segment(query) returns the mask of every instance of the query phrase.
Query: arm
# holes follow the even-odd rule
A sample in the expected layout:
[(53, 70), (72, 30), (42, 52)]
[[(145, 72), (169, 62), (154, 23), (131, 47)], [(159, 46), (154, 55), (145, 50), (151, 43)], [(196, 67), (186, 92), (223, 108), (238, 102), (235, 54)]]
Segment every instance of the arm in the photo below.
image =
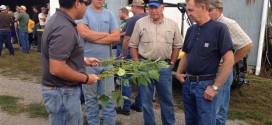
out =
[(171, 57), (171, 61), (174, 65), (177, 59), (179, 54), (180, 48), (173, 48)]
[(138, 61), (139, 59), (138, 48), (135, 48), (131, 47), (130, 49), (130, 53), (132, 58), (134, 61)]
[(236, 51), (236, 53), (234, 55), (234, 63), (235, 61), (234, 65), (235, 64), (238, 62), (248, 54), (253, 47), (253, 43), (249, 43), (249, 44), (242, 48)]
[(176, 73), (176, 77), (182, 84), (184, 82), (184, 78), (187, 76), (184, 74), (187, 63), (188, 54), (186, 52), (181, 60), (180, 60), (178, 68)]
[(121, 56), (122, 54), (122, 60), (126, 55), (126, 53), (129, 47), (128, 48), (129, 42), (131, 37), (129, 36), (125, 36), (123, 42), (122, 48), (122, 52)]
[(77, 25), (77, 29), (81, 37), (87, 40), (88, 41), (95, 41), (103, 38), (107, 36), (108, 35), (109, 35), (108, 33), (96, 32), (90, 29), (89, 29), (87, 25), (83, 23), (78, 23)]
[(120, 41), (120, 33), (119, 29), (114, 29), (111, 33), (111, 34), (101, 39), (94, 41), (95, 43), (102, 44), (111, 44), (115, 42)]
[[(214, 85), (215, 85), (220, 88), (225, 82), (229, 75), (231, 70), (232, 70), (232, 68), (234, 64), (234, 55), (232, 51), (230, 50), (228, 51), (227, 51), (225, 55), (224, 55), (222, 59), (223, 59), (223, 64), (222, 62), (221, 68), (218, 72), (218, 74), (215, 80)], [(205, 91), (204, 94), (204, 98), (208, 100), (213, 100), (214, 96), (216, 96), (218, 93), (218, 91), (216, 91), (211, 87), (213, 86), (208, 86)]]
[[(78, 72), (72, 69), (67, 65), (65, 61), (59, 61), (54, 59), (50, 59), (49, 61), (50, 69), (50, 73), (53, 75), (68, 81), (82, 82), (83, 83), (87, 80), (87, 76), (84, 74)], [(88, 74), (89, 78), (89, 81), (88, 79), (87, 84), (93, 84), (100, 78), (93, 74)]]
[(120, 33), (121, 38), (123, 36), (125, 36), (126, 32), (124, 32)]

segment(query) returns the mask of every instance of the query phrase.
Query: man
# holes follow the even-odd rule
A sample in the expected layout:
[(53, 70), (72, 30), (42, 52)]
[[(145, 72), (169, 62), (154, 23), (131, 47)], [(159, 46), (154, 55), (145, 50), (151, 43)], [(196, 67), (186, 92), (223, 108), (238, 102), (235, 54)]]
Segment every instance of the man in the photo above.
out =
[[(143, 0), (133, 0), (132, 3), (133, 4), (130, 4), (132, 10), (131, 10), (134, 15), (134, 16), (130, 18), (127, 22), (126, 27), (126, 31), (123, 42), (122, 48), (122, 52), (121, 59), (131, 59), (130, 52), (129, 48), (128, 50), (128, 45), (132, 34), (134, 29), (135, 24), (138, 20), (147, 15), (148, 14), (144, 13), (145, 4)], [(138, 92), (134, 102), (132, 105), (130, 100), (125, 100), (123, 110), (118, 110), (117, 109), (118, 113), (125, 114), (130, 114), (130, 109), (134, 110), (138, 112), (142, 112), (142, 104), (141, 95), (138, 86)], [(130, 86), (128, 86), (122, 85), (122, 93), (130, 99), (132, 90), (132, 85), (130, 81)]]
[(21, 47), (22, 52), (26, 54), (30, 53), (29, 52), (29, 45), (28, 30), (28, 24), (29, 16), (26, 12), (26, 7), (22, 5), (21, 7), (20, 5), (20, 14), (16, 17), (15, 15), (16, 20), (15, 18), (16, 23), (18, 21), (19, 36), (19, 40)]
[(163, 0), (150, 0), (148, 4), (149, 4), (149, 16), (144, 17), (137, 22), (134, 29), (129, 45), (131, 53), (132, 58), (136, 61), (140, 59), (150, 59), (155, 60), (159, 59), (165, 61), (169, 64), (169, 68), (163, 68), (159, 70), (160, 77), (158, 81), (152, 80), (147, 86), (140, 84), (140, 89), (143, 106), (144, 116), (144, 125), (154, 125), (155, 121), (153, 107), (153, 99), (154, 87), (156, 87), (157, 94), (159, 99), (161, 110), (161, 117), (163, 125), (175, 125), (175, 118), (173, 101), (172, 88), (172, 68), (176, 61), (178, 56), (179, 51), (182, 46), (182, 37), (177, 23), (170, 19), (164, 17), (163, 12), (165, 5), (163, 4)]
[[(47, 20), (48, 22), (50, 18), (50, 3), (46, 3), (47, 7), (46, 10), (47, 8), (47, 13), (46, 20), (45, 24), (47, 24)], [(83, 0), (84, 2), (85, 4), (85, 1)]]
[[(184, 44), (182, 49), (185, 53), (181, 61), (180, 61), (176, 76), (181, 83), (183, 83), (183, 89), (182, 93), (184, 105), (185, 121), (187, 125), (198, 125), (202, 124), (207, 125), (216, 125), (216, 116), (215, 110), (216, 100), (216, 96), (219, 90), (224, 83), (227, 78), (234, 63), (233, 48), (231, 38), (227, 26), (219, 22), (212, 20), (209, 15), (209, 0), (187, 0), (187, 12), (190, 19), (197, 23), (190, 27), (187, 31)], [(218, 65), (222, 57), (223, 62), (221, 66), (221, 70), (218, 71)]]
[(44, 29), (47, 15), (47, 13), (46, 15), (47, 11), (45, 7), (42, 7), (41, 10), (41, 14), (40, 12), (38, 16), (39, 20), (39, 24), (41, 29)]
[(116, 43), (117, 49), (116, 53), (117, 59), (121, 59), (122, 50), (122, 46), (124, 38), (124, 37), (126, 33), (125, 30), (126, 32), (126, 25), (127, 21), (129, 18), (128, 13), (129, 13), (128, 9), (125, 8), (121, 8), (119, 11), (119, 16), (120, 20), (122, 20), (121, 24), (120, 25), (120, 33), (121, 31), (120, 38), (120, 42)]
[(98, 65), (98, 60), (94, 58), (84, 58), (83, 46), (79, 39), (79, 37), (74, 20), (83, 18), (86, 7), (82, 0), (59, 0), (60, 7), (52, 17), (46, 26), (42, 38), (42, 78), (42, 82), (41, 89), (45, 107), (49, 114), (50, 125), (83, 125), (83, 119), (81, 105), (79, 97), (80, 93), (80, 84), (92, 85), (100, 79), (96, 75), (92, 74), (85, 74), (85, 65), (94, 66)]
[[(81, 40), (84, 44), (84, 55), (88, 57), (95, 57), (101, 60), (110, 59), (112, 55), (112, 49), (111, 44), (115, 42), (120, 40), (120, 33), (117, 22), (113, 14), (107, 9), (103, 8), (103, 3), (104, 5), (105, 0), (92, 0), (92, 3), (88, 6), (83, 19), (77, 21), (78, 25), (77, 28), (82, 39)], [(114, 83), (114, 78), (110, 77), (105, 80), (98, 82), (91, 86), (87, 85), (83, 85), (82, 87), (84, 95), (88, 123), (91, 125), (99, 125), (100, 123), (99, 113), (98, 98), (98, 94), (105, 94), (110, 97), (108, 105), (102, 105), (103, 119), (103, 125), (112, 125), (116, 124), (116, 113), (114, 109), (114, 104), (111, 98), (111, 92), (115, 90)], [(99, 74), (111, 67), (109, 66), (105, 67), (87, 67), (87, 73)]]
[[(226, 24), (229, 29), (233, 44), (235, 50), (234, 59), (234, 63), (237, 63), (249, 53), (253, 46), (253, 44), (251, 40), (248, 35), (244, 32), (237, 22), (224, 16), (223, 13), (223, 4), (221, 0), (209, 0), (210, 4), (209, 7), (210, 5), (209, 13), (211, 18), (218, 21), (223, 23)], [(231, 70), (230, 76), (229, 74), (228, 78), (217, 95), (216, 112), (216, 124), (219, 125), (225, 125), (226, 123), (228, 109), (229, 105), (230, 97), (230, 91), (231, 85), (233, 81), (233, 73)]]
[(32, 9), (33, 10), (32, 19), (35, 23), (35, 25), (33, 29), (33, 35), (32, 33), (33, 37), (32, 35), (33, 39), (33, 44), (36, 45), (37, 45), (37, 36), (38, 38), (37, 30), (39, 26), (39, 15), (38, 17), (39, 13), (37, 6), (33, 6)]
[(3, 48), (3, 43), (6, 43), (6, 48), (8, 48), (10, 55), (10, 56), (14, 56), (14, 51), (13, 47), (11, 43), (11, 37), (10, 26), (12, 21), (11, 20), (11, 16), (8, 14), (7, 9), (5, 5), (1, 5), (0, 8), (0, 56), (1, 58), (2, 46)]

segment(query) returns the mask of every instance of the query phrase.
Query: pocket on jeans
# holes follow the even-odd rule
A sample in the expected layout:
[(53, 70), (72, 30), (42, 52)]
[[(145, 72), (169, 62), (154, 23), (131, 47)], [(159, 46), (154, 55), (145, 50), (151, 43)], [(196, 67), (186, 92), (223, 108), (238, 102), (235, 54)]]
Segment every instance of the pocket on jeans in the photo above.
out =
[(49, 114), (56, 114), (60, 108), (61, 99), (60, 98), (60, 93), (58, 93), (58, 92), (54, 90), (49, 90), (51, 91), (47, 91), (42, 93), (43, 97), (43, 101), (46, 109)]

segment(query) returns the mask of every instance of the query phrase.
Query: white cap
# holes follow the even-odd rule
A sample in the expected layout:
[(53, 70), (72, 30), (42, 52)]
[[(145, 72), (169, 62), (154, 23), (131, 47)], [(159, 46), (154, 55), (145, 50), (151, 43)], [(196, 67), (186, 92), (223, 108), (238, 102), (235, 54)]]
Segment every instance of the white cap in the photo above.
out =
[(5, 5), (1, 5), (0, 8), (0, 10), (6, 10), (6, 6)]

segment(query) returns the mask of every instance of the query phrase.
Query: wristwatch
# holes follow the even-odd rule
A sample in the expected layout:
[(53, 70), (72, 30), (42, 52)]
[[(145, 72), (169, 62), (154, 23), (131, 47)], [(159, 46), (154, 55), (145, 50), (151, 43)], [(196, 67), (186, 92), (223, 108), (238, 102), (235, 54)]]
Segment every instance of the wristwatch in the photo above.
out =
[(212, 86), (213, 90), (218, 91), (220, 88), (218, 86), (214, 85)]

